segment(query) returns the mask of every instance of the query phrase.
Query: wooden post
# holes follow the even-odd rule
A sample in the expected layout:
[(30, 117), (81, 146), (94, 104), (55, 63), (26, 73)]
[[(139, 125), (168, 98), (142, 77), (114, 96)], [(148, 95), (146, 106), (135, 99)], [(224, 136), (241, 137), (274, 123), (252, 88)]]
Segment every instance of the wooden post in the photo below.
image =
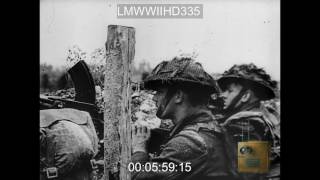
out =
[(135, 29), (131, 27), (127, 27), (115, 25), (109, 25), (106, 46), (106, 61), (104, 95), (105, 106), (104, 115), (104, 150), (105, 180), (117, 179), (124, 180), (131, 180), (131, 175), (128, 170), (127, 166), (131, 159), (131, 84), (130, 86), (132, 72), (131, 71), (131, 65), (134, 58), (135, 48), (134, 50), (135, 42)]

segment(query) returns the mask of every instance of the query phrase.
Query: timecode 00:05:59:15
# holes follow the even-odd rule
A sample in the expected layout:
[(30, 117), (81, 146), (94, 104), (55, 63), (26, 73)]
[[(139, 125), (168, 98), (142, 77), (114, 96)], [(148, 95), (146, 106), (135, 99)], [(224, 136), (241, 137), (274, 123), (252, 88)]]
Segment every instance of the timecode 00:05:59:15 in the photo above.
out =
[(184, 172), (190, 172), (191, 170), (191, 163), (189, 162), (185, 162), (177, 164), (176, 164), (172, 162), (164, 162), (160, 163), (152, 162), (148, 162), (144, 164), (138, 163), (140, 162), (134, 163), (132, 163), (132, 162), (128, 164), (128, 168), (129, 172), (179, 172), (177, 171)]

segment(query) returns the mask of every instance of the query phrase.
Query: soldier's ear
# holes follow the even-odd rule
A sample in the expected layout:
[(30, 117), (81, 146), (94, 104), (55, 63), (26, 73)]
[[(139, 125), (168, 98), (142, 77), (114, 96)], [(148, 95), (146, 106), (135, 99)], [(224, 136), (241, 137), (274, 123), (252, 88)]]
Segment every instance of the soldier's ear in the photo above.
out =
[(247, 90), (242, 96), (240, 100), (241, 102), (245, 103), (249, 101), (252, 95), (252, 91)]
[(174, 96), (174, 102), (178, 104), (179, 103), (183, 102), (184, 96), (184, 94), (181, 90), (177, 90)]

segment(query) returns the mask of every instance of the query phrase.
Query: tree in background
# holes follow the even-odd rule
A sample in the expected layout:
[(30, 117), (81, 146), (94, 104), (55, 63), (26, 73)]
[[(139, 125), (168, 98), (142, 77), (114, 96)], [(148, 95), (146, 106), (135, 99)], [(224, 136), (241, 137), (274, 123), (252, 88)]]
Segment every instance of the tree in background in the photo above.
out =
[(49, 83), (49, 77), (47, 73), (43, 73), (45, 74), (42, 74), (41, 82), (40, 86), (44, 89), (46, 90), (50, 88), (50, 83), (49, 85), (50, 81)]
[[(96, 85), (100, 86), (102, 89), (104, 86), (104, 79), (105, 75), (104, 73), (105, 69), (106, 53), (106, 49), (102, 47), (96, 49), (91, 53), (90, 58), (87, 63), (91, 71), (95, 84)], [(152, 68), (151, 69), (150, 63), (145, 60), (144, 60), (136, 64), (133, 65), (132, 74), (132, 80), (133, 82), (137, 82), (142, 80), (144, 76), (151, 72)]]
[(41, 63), (40, 66), (40, 91), (42, 92), (46, 92), (59, 89), (58, 88), (57, 85), (58, 78), (61, 76), (62, 72), (63, 72), (61, 68), (53, 68), (53, 66), (45, 63)]
[[(96, 86), (104, 87), (105, 68), (106, 54), (106, 49), (102, 47), (96, 49), (89, 55), (78, 46), (74, 45), (67, 50), (66, 66), (62, 66), (53, 68), (53, 66), (45, 63), (40, 63), (40, 91), (43, 92), (51, 91), (55, 91), (59, 89), (67, 89), (73, 87), (72, 81), (68, 74), (67, 75), (67, 70), (77, 63), (78, 61), (83, 60), (86, 62), (89, 68)], [(140, 81), (144, 78), (150, 73), (152, 69), (149, 62), (144, 60), (137, 64), (133, 66), (133, 74), (132, 81), (136, 82)]]
[(132, 81), (137, 82), (142, 81), (152, 70), (151, 65), (150, 67), (150, 63), (145, 60), (142, 60), (141, 62), (136, 65), (133, 66), (133, 70), (132, 75), (133, 73)]

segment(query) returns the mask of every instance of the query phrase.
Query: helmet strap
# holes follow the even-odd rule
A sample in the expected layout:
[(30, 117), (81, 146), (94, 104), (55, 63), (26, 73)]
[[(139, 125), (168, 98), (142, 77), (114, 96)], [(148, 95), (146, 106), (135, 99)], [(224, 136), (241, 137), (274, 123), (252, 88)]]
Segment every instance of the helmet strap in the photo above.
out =
[(238, 103), (242, 97), (248, 89), (249, 88), (245, 88), (243, 89), (242, 89), (235, 99), (231, 102), (231, 104), (228, 109), (225, 114), (226, 114), (226, 117), (229, 117), (234, 114), (240, 111), (242, 111), (248, 109), (249, 109), (256, 106), (260, 104), (260, 102), (261, 101), (257, 100), (248, 104), (242, 105), (244, 106), (235, 107), (236, 103)]
[(162, 108), (163, 106), (163, 109), (160, 109), (160, 112), (159, 109), (158, 110), (156, 115), (159, 117), (167, 110), (167, 107), (170, 101), (177, 90), (176, 88), (171, 88), (169, 87), (167, 92), (162, 102), (161, 103), (159, 108)]
[(238, 95), (234, 98), (229, 106), (226, 110), (226, 114), (232, 115), (233, 114), (236, 112), (241, 109), (241, 105), (240, 107), (236, 107), (236, 105), (241, 99), (248, 89), (249, 88), (243, 87), (245, 88), (242, 88)]

